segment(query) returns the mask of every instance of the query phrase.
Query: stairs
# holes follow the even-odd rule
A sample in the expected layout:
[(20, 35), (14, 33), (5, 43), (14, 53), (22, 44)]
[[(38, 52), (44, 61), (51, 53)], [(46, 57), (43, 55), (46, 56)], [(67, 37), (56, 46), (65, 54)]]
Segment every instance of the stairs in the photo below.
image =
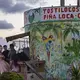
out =
[[(42, 74), (40, 74), (32, 67), (30, 63), (26, 62), (24, 62), (25, 65), (31, 69), (33, 73), (37, 75), (40, 80), (44, 80), (43, 76), (40, 75)], [(33, 64), (34, 64), (34, 63), (33, 62)], [(32, 75), (32, 77), (33, 77), (33, 76)]]

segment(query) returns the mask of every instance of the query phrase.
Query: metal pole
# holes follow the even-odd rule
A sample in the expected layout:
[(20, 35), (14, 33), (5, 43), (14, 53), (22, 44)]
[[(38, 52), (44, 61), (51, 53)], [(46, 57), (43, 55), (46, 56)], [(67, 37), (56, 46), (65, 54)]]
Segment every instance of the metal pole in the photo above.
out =
[(19, 41), (19, 51), (21, 49), (20, 40)]
[(60, 0), (60, 6), (65, 6), (65, 0)]
[(80, 0), (77, 0), (77, 6), (80, 7)]

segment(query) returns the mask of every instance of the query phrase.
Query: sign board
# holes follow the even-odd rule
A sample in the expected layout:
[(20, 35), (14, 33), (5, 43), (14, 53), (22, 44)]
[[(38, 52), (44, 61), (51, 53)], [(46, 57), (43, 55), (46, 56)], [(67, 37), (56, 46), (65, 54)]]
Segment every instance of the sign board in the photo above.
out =
[(46, 7), (34, 9), (24, 12), (24, 25), (25, 25), (38, 22), (49, 21), (58, 21), (71, 20), (75, 20), (73, 21), (78, 20), (80, 20), (80, 7), (74, 6), (68, 6), (64, 7)]

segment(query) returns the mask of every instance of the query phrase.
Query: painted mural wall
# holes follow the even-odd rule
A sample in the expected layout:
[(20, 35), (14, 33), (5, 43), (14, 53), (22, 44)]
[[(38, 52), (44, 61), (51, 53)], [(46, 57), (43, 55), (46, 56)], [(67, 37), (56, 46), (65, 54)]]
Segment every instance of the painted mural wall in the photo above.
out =
[[(80, 26), (80, 22), (78, 21), (80, 17), (79, 14), (79, 8), (75, 7), (62, 7), (58, 8), (54, 7), (56, 8), (42, 8), (31, 10), (27, 12), (25, 12), (25, 30), (28, 31), (30, 31), (30, 49), (31, 55), (36, 57), (40, 57), (40, 60), (45, 60), (46, 62), (45, 67), (45, 71), (46, 75), (45, 76), (46, 80), (53, 80), (53, 79), (57, 80), (80, 80), (80, 78), (75, 76), (75, 79), (74, 79), (73, 72), (76, 76), (75, 71), (75, 70), (79, 71), (80, 65), (80, 33), (79, 34)], [(63, 16), (62, 17), (61, 19), (59, 15)], [(28, 13), (28, 16), (26, 16), (27, 15)], [(26, 25), (29, 24), (31, 25)], [(36, 17), (34, 16), (36, 15)], [(77, 23), (76, 21), (77, 19)], [(34, 14), (35, 12), (35, 15)], [(44, 19), (46, 20), (43, 20)]]
[[(39, 56), (41, 60), (45, 60), (46, 61), (45, 68), (46, 74), (46, 78), (53, 78), (53, 76), (57, 77), (58, 73), (56, 70), (56, 67), (58, 67), (60, 58), (61, 58), (61, 42), (60, 41), (62, 40), (57, 40), (57, 39), (53, 32), (51, 31), (49, 31), (44, 34), (45, 35), (40, 36), (40, 42), (37, 42), (36, 45), (36, 55), (40, 55)], [(54, 71), (55, 69), (55, 73)]]
[[(78, 36), (76, 32), (74, 36), (74, 32), (69, 31), (69, 29), (71, 29), (75, 28), (73, 29), (79, 29), (79, 24), (80, 26), (79, 22), (49, 22), (45, 23), (39, 23), (31, 25), (27, 28), (30, 30), (31, 34), (31, 42), (30, 46), (31, 50), (31, 54), (34, 54), (35, 57), (38, 57), (36, 56), (40, 57), (40, 60), (45, 60), (46, 62), (45, 67), (45, 71), (47, 80), (51, 79), (53, 80), (53, 78), (58, 78), (60, 80), (65, 80), (71, 78), (70, 76), (69, 78), (70, 73), (69, 75), (68, 71), (70, 67), (71, 63), (75, 61), (74, 60), (70, 58), (74, 56), (74, 54), (72, 54), (73, 52), (68, 52), (67, 51), (65, 48), (66, 44), (67, 46), (69, 42), (71, 45), (73, 41), (71, 40), (74, 38), (79, 40), (80, 36), (79, 38), (80, 35)], [(64, 57), (64, 55), (68, 55), (70, 56), (65, 57), (67, 56)], [(71, 28), (71, 25), (73, 27)], [(71, 53), (71, 55), (69, 55), (69, 54)], [(71, 60), (72, 62), (70, 62)], [(74, 58), (75, 60), (75, 57)]]

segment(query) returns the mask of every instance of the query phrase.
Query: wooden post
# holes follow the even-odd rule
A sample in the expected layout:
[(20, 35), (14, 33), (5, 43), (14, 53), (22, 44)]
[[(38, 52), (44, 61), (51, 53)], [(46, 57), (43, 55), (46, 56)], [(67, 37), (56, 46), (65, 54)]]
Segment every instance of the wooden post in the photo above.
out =
[(18, 62), (18, 63), (20, 66), (21, 70), (19, 74), (23, 75), (24, 79), (25, 80), (27, 80), (27, 66), (22, 62)]

